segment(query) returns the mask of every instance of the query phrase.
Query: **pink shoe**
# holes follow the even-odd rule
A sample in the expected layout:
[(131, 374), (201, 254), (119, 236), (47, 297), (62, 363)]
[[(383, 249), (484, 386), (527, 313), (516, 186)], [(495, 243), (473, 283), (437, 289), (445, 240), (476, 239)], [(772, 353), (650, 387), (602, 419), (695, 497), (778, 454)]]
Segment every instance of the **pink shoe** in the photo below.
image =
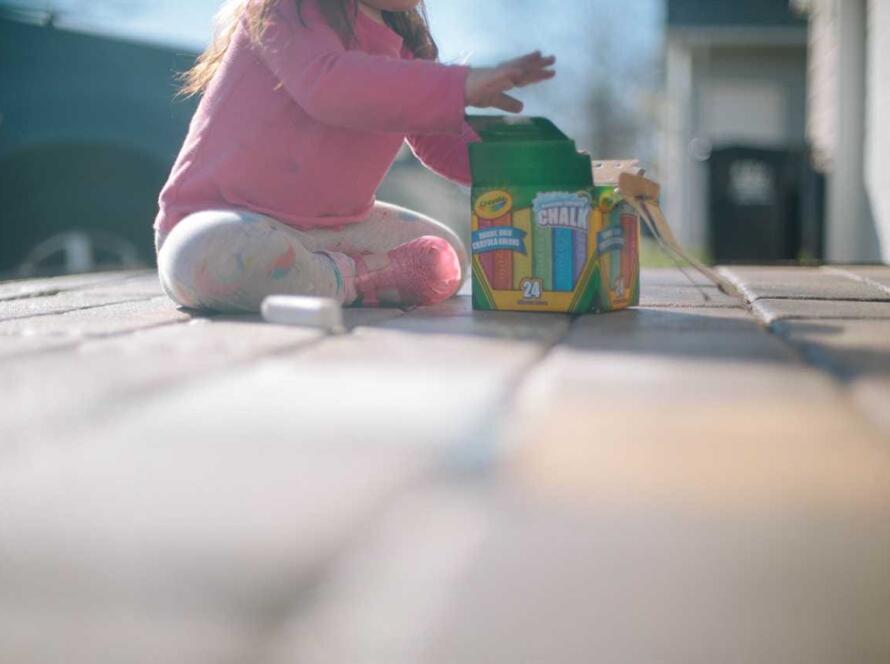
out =
[(437, 304), (454, 295), (460, 286), (460, 265), (457, 253), (447, 241), (435, 236), (424, 236), (402, 244), (388, 252), (389, 265), (381, 269), (370, 271), (361, 256), (352, 256), (356, 266), (355, 287), (363, 306), (377, 306), (380, 302), (379, 295), (386, 290), (396, 291), (399, 297), (398, 304), (410, 306)]

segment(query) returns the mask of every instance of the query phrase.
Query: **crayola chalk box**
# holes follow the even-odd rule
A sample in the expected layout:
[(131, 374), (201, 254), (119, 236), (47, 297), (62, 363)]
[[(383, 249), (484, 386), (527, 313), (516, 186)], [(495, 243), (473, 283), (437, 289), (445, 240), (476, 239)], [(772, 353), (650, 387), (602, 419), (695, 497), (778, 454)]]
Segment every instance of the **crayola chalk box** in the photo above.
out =
[(590, 156), (577, 151), (575, 143), (545, 118), (486, 116), (470, 116), (468, 120), (482, 140), (469, 146), (473, 184), (471, 229), (473, 308), (487, 310), (540, 311), (581, 313), (613, 311), (639, 303), (639, 219), (636, 211), (616, 193), (617, 179), (622, 169), (635, 170), (636, 162), (592, 162)]

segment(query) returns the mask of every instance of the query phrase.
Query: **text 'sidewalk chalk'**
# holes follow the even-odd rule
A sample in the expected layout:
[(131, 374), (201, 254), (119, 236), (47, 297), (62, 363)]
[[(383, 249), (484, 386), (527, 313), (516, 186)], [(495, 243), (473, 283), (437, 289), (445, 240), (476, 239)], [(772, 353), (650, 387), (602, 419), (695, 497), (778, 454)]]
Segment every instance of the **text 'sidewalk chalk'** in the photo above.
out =
[(469, 121), (482, 140), (469, 146), (473, 179), (472, 208), (473, 303), (475, 309), (494, 310), (547, 311), (582, 313), (617, 310), (639, 303), (639, 214), (615, 191), (621, 171), (637, 172), (636, 162), (604, 162), (593, 164), (589, 156), (577, 151), (575, 143), (545, 118), (470, 116)]

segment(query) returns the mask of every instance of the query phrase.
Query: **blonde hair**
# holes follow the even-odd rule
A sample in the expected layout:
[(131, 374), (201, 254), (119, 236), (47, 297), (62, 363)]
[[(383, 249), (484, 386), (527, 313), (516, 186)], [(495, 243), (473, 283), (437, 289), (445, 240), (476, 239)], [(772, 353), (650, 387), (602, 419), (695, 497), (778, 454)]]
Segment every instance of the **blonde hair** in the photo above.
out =
[[(179, 94), (187, 97), (203, 93), (214, 77), (230, 45), (239, 22), (243, 19), (251, 39), (255, 42), (261, 41), (271, 11), (278, 2), (295, 2), (301, 21), (303, 0), (230, 0), (221, 7), (214, 20), (215, 27), (214, 36), (209, 46), (198, 58), (193, 67), (179, 76), (183, 84)], [(384, 20), (389, 27), (402, 37), (407, 48), (418, 58), (435, 60), (438, 56), (438, 49), (430, 33), (424, 5), (422, 1), (417, 9), (404, 12), (383, 12)], [(354, 40), (353, 23), (358, 8), (357, 0), (316, 0), (326, 21), (338, 34), (346, 47)]]

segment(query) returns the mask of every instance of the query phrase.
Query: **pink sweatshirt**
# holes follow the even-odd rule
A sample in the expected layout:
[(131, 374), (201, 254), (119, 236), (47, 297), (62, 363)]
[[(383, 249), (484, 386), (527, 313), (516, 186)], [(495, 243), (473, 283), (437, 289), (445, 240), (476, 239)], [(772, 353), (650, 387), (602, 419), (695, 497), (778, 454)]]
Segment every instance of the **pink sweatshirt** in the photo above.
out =
[(470, 183), (467, 143), (478, 139), (464, 120), (466, 68), (413, 59), (396, 33), (359, 11), (354, 28), (358, 41), (347, 49), (321, 16), (316, 0), (304, 0), (301, 24), (293, 0), (279, 1), (260, 45), (252, 43), (243, 23), (238, 26), (226, 56), (192, 119), (188, 135), (160, 197), (155, 228), (166, 233), (187, 214), (204, 209), (241, 208), (259, 212), (303, 230), (364, 220), (373, 206), (377, 189), (405, 139), (422, 162), (437, 173), (464, 184)]

